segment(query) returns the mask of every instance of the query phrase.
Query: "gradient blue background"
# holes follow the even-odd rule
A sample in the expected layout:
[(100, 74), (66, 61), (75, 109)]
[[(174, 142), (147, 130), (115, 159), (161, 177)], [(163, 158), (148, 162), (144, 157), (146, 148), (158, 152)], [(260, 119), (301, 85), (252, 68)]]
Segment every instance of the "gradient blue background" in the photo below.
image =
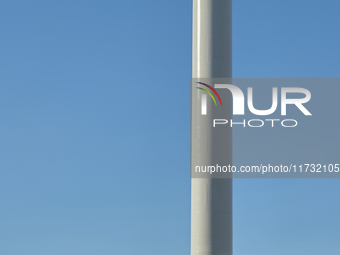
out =
[[(190, 102), (189, 87), (191, 75), (191, 0), (158, 1), (154, 0), (138, 1), (69, 0), (47, 1), (2, 0), (0, 4), (0, 243), (0, 254), (9, 255), (113, 255), (134, 255), (138, 254), (159, 255), (190, 254), (190, 178), (189, 174), (190, 128)], [(340, 56), (339, 15), (340, 2), (336, 0), (315, 1), (299, 0), (276, 1), (270, 0), (233, 1), (233, 77), (339, 77)], [(340, 219), (339, 180), (297, 179), (290, 180), (280, 179), (234, 180), (234, 255), (241, 255), (302, 255), (339, 255)]]

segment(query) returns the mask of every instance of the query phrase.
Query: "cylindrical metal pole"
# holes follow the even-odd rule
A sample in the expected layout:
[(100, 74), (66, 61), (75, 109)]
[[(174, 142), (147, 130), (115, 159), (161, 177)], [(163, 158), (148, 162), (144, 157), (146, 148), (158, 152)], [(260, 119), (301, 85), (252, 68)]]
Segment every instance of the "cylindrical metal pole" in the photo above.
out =
[[(192, 178), (191, 199), (191, 255), (232, 255), (232, 179)], [(231, 36), (231, 0), (193, 0), (193, 67), (192, 78), (231, 78), (232, 73)], [(198, 98), (192, 95), (192, 113), (192, 123), (191, 162), (204, 162), (211, 165), (214, 161), (231, 163), (232, 152), (231, 135), (231, 131), (219, 134), (213, 134), (212, 125), (204, 124), (204, 121), (199, 119), (197, 112)], [(203, 134), (207, 134), (211, 140), (208, 147), (200, 145), (198, 141)], [(224, 141), (215, 146), (216, 139), (221, 139)], [(207, 154), (207, 147), (210, 151)]]

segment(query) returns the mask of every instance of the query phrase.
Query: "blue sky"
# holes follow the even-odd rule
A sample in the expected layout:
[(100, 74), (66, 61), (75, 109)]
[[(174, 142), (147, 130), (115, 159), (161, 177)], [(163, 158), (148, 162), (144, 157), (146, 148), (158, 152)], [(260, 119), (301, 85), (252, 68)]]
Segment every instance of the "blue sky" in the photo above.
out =
[[(191, 25), (191, 1), (104, 1), (74, 0), (44, 1), (3, 0), (0, 4), (0, 200), (0, 253), (8, 255), (93, 255), (131, 255), (140, 254), (156, 255), (190, 254), (190, 177), (189, 173), (190, 133)], [(296, 0), (279, 1), (267, 0), (233, 1), (233, 77), (339, 77), (340, 56), (339, 43), (340, 2), (333, 0), (318, 1)], [(338, 240), (340, 225), (339, 181), (311, 179), (243, 179), (234, 181), (234, 255), (339, 254)]]

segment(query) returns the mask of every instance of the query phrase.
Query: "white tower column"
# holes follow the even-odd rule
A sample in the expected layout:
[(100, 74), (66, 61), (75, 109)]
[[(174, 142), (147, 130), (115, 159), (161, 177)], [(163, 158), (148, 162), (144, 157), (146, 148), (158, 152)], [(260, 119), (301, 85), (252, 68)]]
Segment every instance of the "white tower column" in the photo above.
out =
[[(191, 255), (232, 255), (232, 179), (193, 178), (191, 184)], [(231, 78), (232, 74), (232, 50), (231, 46), (232, 42), (231, 32), (232, 32), (231, 0), (193, 0), (193, 55), (192, 78)], [(191, 162), (204, 162), (209, 165), (215, 162), (222, 162), (231, 164), (232, 153), (231, 130), (217, 134), (213, 129), (212, 125), (206, 124), (206, 119), (200, 118), (199, 99), (197, 96), (192, 96)], [(208, 146), (201, 146), (202, 139), (206, 139)], [(230, 112), (230, 108), (226, 113)]]

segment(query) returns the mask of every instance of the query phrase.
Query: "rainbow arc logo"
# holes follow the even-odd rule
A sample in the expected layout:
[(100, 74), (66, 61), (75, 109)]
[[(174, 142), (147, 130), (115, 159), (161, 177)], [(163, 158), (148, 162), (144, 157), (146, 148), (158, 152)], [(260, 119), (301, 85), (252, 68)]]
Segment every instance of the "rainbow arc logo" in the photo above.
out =
[[(215, 94), (219, 100), (219, 101), (222, 107), (222, 102), (220, 97), (216, 90), (211, 86), (207, 84), (201, 82), (197, 82), (197, 83), (207, 87), (208, 88), (215, 93)], [(211, 93), (211, 92), (203, 88), (199, 87), (197, 87), (197, 88), (206, 92), (213, 100), (215, 104), (216, 107), (217, 105), (216, 101), (214, 97)]]
[[(202, 94), (201, 105), (201, 113), (202, 115), (206, 115), (207, 113), (207, 98), (206, 94)], [(212, 91), (217, 97), (222, 107), (222, 101), (219, 95), (215, 89), (211, 86), (205, 83), (199, 82), (195, 82), (197, 83), (204, 86)], [(204, 88), (198, 87), (196, 88), (199, 89), (205, 92), (211, 97), (215, 104), (216, 107), (217, 105), (217, 103), (214, 96), (213, 95), (210, 91)]]

